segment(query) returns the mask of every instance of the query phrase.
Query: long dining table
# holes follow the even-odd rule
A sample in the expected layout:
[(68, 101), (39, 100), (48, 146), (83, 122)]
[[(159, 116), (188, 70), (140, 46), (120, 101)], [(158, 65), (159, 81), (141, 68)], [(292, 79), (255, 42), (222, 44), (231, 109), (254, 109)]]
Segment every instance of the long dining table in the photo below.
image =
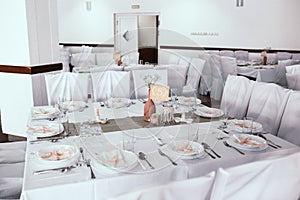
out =
[[(224, 127), (220, 129), (224, 123), (224, 117), (212, 118), (206, 118), (193, 114), (193, 123), (178, 122), (156, 125), (143, 121), (143, 103), (138, 100), (131, 100), (129, 105), (118, 108), (109, 108), (105, 105), (97, 103), (89, 103), (86, 108), (68, 114), (69, 122), (65, 124), (68, 128), (68, 135), (61, 134), (47, 138), (28, 137), (25, 164), (23, 187), (21, 199), (25, 200), (44, 199), (108, 199), (129, 192), (153, 186), (165, 184), (174, 181), (184, 180), (205, 175), (220, 168), (226, 168), (256, 161), (283, 157), (300, 151), (299, 147), (270, 134), (265, 133), (264, 136), (282, 147), (276, 148), (270, 146), (260, 151), (242, 151), (243, 154), (224, 145), (224, 141), (228, 141), (232, 133)], [(187, 141), (192, 140), (197, 144), (206, 143), (218, 154), (217, 155), (210, 151), (191, 157), (184, 157), (171, 151), (170, 146), (175, 141)], [(57, 163), (40, 159), (39, 155), (40, 149), (55, 147), (60, 145), (75, 146), (74, 156), (66, 162)], [(117, 154), (122, 157), (127, 144), (131, 145), (128, 152), (134, 162), (127, 168), (116, 168), (110, 163), (102, 162), (105, 156), (111, 158)], [(100, 114), (102, 121), (96, 120), (95, 108), (100, 110)], [(146, 155), (147, 161), (139, 158), (140, 152)], [(60, 171), (50, 169), (61, 167)], [(166, 154), (169, 158), (159, 153), (161, 151)], [(82, 162), (88, 160), (92, 162)], [(93, 172), (92, 177), (91, 168)]]

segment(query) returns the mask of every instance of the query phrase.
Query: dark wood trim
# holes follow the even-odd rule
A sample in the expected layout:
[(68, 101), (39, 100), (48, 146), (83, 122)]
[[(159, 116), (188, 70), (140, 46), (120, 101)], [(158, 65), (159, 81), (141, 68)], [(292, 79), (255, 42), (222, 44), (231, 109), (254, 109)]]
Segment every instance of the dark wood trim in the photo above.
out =
[[(244, 50), (250, 52), (261, 52), (265, 50), (266, 49), (256, 49), (238, 48), (233, 48), (215, 47), (197, 47), (179, 46), (160, 46), (161, 49), (166, 49), (183, 50), (200, 50), (198, 51), (205, 50), (233, 50), (231, 51)], [(300, 53), (300, 50), (296, 50), (280, 49), (269, 49), (271, 50), (266, 50), (270, 53), (283, 52), (296, 53)]]
[(59, 43), (59, 45), (68, 46), (66, 47), (73, 46), (84, 46), (82, 45), (93, 47), (112, 47), (113, 49), (114, 45), (115, 44), (90, 44), (74, 43)]
[(49, 72), (53, 71), (62, 70), (63, 65), (61, 64), (63, 63), (52, 63), (54, 64), (50, 64), (31, 66), (23, 66), (5, 65), (0, 65), (0, 72), (10, 73), (25, 74), (35, 74)]
[[(239, 50), (244, 50), (250, 52), (260, 52), (265, 50), (264, 48), (260, 49), (248, 48), (234, 48), (216, 47), (202, 47), (180, 46), (171, 46), (164, 45), (160, 46), (160, 49), (165, 49), (184, 50), (230, 50), (234, 51)], [(71, 46), (82, 46), (84, 45), (94, 47), (114, 47), (114, 44), (96, 44), (78, 43), (60, 43), (60, 45), (63, 45), (68, 47)], [(296, 53), (300, 53), (300, 50), (279, 49), (278, 49), (272, 49), (268, 50), (269, 53), (284, 52)]]

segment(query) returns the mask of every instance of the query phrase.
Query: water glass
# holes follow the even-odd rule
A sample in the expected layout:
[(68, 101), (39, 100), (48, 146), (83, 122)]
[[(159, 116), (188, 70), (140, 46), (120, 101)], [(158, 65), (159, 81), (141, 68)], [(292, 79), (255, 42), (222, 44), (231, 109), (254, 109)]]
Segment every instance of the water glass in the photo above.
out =
[(198, 124), (190, 124), (188, 127), (188, 139), (189, 141), (198, 142), (199, 138), (199, 129)]
[(243, 133), (248, 133), (252, 134), (253, 130), (253, 118), (249, 117), (244, 117), (243, 122), (243, 128), (242, 126), (243, 130)]
[(128, 134), (130, 133), (123, 133), (122, 136), (122, 140), (123, 150), (134, 152), (136, 140), (134, 133), (132, 132), (133, 133)]

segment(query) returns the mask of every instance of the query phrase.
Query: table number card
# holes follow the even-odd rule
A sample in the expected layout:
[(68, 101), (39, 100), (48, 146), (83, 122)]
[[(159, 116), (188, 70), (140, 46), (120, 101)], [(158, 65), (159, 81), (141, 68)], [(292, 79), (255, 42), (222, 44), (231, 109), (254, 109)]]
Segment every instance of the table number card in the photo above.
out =
[(169, 99), (169, 88), (170, 90), (169, 86), (160, 85), (156, 85), (152, 84), (150, 86), (150, 97), (152, 100), (163, 101), (168, 101)]

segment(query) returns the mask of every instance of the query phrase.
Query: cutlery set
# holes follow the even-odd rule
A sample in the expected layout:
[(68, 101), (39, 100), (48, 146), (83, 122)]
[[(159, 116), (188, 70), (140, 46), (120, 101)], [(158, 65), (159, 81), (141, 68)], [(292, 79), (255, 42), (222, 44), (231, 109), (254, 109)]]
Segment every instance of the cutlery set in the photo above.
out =
[[(212, 149), (207, 143), (203, 142), (201, 143), (204, 148), (204, 150), (211, 158), (216, 159), (216, 157), (221, 158), (221, 156)], [(213, 155), (209, 152), (211, 152), (215, 155)]]
[(267, 141), (268, 145), (273, 148), (276, 149), (281, 148), (283, 147), (266, 138), (263, 134), (260, 133), (256, 135), (262, 138)]

